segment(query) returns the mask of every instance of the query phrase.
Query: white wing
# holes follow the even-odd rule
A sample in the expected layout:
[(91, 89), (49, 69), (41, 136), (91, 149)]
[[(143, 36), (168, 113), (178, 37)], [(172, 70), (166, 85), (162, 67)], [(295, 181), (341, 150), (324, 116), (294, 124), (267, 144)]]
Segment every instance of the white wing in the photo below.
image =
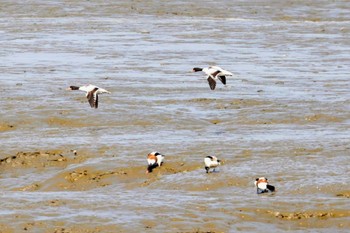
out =
[(98, 94), (106, 93), (110, 94), (110, 92), (102, 88), (99, 88), (98, 90)]
[[(208, 76), (212, 76), (212, 74), (218, 71), (221, 71), (216, 68), (212, 66), (212, 67), (203, 68), (203, 72), (205, 72)], [(215, 78), (214, 76), (213, 78)]]
[(210, 66), (212, 67), (208, 67), (214, 70), (220, 71), (219, 76), (221, 75), (225, 75), (232, 76), (233, 74), (232, 73), (217, 66)]
[(88, 92), (90, 92), (96, 88), (99, 88), (97, 86), (89, 84), (89, 85), (82, 86), (78, 89), (80, 90)]

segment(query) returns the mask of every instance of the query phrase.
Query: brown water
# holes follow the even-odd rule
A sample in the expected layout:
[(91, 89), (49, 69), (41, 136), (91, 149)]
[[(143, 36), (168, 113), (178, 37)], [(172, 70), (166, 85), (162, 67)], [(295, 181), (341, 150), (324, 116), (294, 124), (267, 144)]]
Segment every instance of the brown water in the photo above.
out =
[[(348, 232), (350, 228), (349, 180), (350, 122), (349, 66), (350, 62), (350, 4), (346, 1), (237, 1), (122, 1), (17, 1), (0, 1), (0, 53), (1, 107), (0, 138), (1, 142), (0, 165), (1, 206), (0, 211), (0, 232), (292, 232)], [(215, 91), (211, 91), (202, 74), (189, 72), (194, 66), (219, 65), (235, 74), (224, 88), (219, 82)], [(91, 109), (82, 93), (65, 91), (69, 85), (81, 85), (90, 83), (109, 89), (113, 94), (100, 96), (99, 110)], [(265, 175), (278, 190), (275, 194), (258, 196), (253, 186), (254, 178)], [(146, 175), (146, 154), (156, 150), (166, 155), (164, 166)], [(216, 173), (205, 174), (203, 158), (208, 155), (215, 155), (224, 161)], [(77, 150), (76, 156), (71, 150)]]

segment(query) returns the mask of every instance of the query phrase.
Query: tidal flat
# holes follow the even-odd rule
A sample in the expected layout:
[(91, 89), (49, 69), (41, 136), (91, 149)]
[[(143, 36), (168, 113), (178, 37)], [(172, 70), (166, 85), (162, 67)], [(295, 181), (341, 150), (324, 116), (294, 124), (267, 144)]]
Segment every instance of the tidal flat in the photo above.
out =
[[(0, 150), (0, 233), (26, 232), (53, 233), (140, 232), (350, 232), (349, 182), (350, 128), (350, 87), (348, 66), (350, 62), (350, 5), (345, 1), (233, 1), (77, 1), (0, 1), (0, 89), (1, 93)], [(190, 72), (193, 67), (204, 67), (215, 64), (234, 73), (225, 86), (218, 82), (216, 91), (211, 91), (204, 75)], [(70, 92), (65, 89), (71, 85), (84, 85), (90, 83), (106, 89), (112, 94), (99, 96), (99, 109), (91, 109), (83, 92)], [(165, 155), (164, 165), (146, 175), (146, 155), (152, 151), (158, 151)], [(260, 176), (266, 176), (277, 191), (273, 194), (257, 195), (253, 183)], [(213, 154), (223, 161), (215, 173), (205, 174), (203, 158)]]

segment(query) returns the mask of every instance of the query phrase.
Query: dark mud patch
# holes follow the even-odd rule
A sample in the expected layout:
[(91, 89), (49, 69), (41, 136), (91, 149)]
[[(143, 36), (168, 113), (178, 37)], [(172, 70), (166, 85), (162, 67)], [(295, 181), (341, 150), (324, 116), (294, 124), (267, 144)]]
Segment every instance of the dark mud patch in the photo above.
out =
[[(122, 228), (118, 226), (114, 225), (100, 226), (86, 226), (86, 224), (75, 224), (75, 226), (66, 226), (67, 224), (63, 222), (57, 221), (52, 222), (50, 221), (44, 221), (46, 222), (40, 221), (35, 221), (31, 222), (30, 222), (22, 224), (22, 228), (23, 232), (36, 232), (69, 233), (93, 233), (114, 232), (124, 232)], [(92, 218), (91, 221), (93, 220)], [(3, 232), (6, 233), (8, 232)]]
[(99, 171), (89, 167), (83, 167), (70, 171), (61, 173), (47, 180), (40, 185), (40, 191), (60, 191), (64, 190), (75, 191), (84, 191), (107, 186), (112, 184), (120, 180), (121, 176), (125, 176), (128, 174), (124, 170), (112, 171)]
[(346, 228), (350, 227), (350, 223), (347, 221), (350, 216), (350, 210), (313, 210), (315, 211), (295, 212), (286, 212), (270, 211), (266, 211), (266, 213), (274, 218), (280, 219), (283, 221), (291, 221), (298, 224), (298, 226), (303, 227), (322, 228), (329, 227), (333, 227)]
[(221, 101), (217, 103), (216, 108), (219, 109), (238, 109), (252, 107), (267, 106), (271, 106), (273, 103), (269, 101), (265, 100), (249, 99), (232, 99), (234, 100), (225, 101)]
[(4, 168), (2, 169), (11, 168), (29, 168), (27, 167), (34, 168), (39, 168), (54, 166), (61, 166), (65, 164), (67, 164), (67, 158), (64, 156), (59, 152), (41, 152), (37, 151), (39, 152), (19, 152), (15, 155), (13, 156), (9, 156), (2, 159), (0, 159), (0, 165)]
[(124, 232), (122, 228), (118, 226), (114, 225), (106, 226), (87, 227), (86, 225), (78, 224), (72, 227), (65, 227), (66, 223), (57, 221), (53, 222), (49, 221), (41, 222), (43, 221), (33, 221), (21, 224), (20, 229), (11, 227), (4, 224), (0, 224), (0, 233), (12, 233), (21, 231), (26, 232), (38, 232), (61, 233), (92, 233), (115, 232)]
[(121, 184), (127, 189), (131, 189), (148, 186), (160, 180), (165, 176), (179, 173), (193, 171), (199, 167), (179, 162), (174, 163), (167, 163), (160, 167), (155, 168), (152, 173), (146, 174), (146, 166), (128, 166), (106, 171), (102, 170), (98, 170), (94, 167), (84, 166), (70, 171), (66, 171), (59, 173), (53, 177), (39, 183), (29, 184), (23, 187), (18, 188), (15, 190), (28, 191), (81, 191), (90, 190), (116, 184), (120, 185)]
[(323, 148), (305, 148), (299, 147), (301, 148), (296, 148), (292, 150), (290, 154), (292, 154), (296, 156), (298, 156), (313, 155), (321, 153), (323, 150)]
[(186, 102), (195, 103), (202, 103), (206, 104), (208, 103), (212, 103), (218, 100), (214, 98), (193, 98), (195, 99), (191, 99)]
[(77, 226), (71, 227), (57, 227), (53, 229), (53, 232), (56, 233), (94, 233), (113, 232), (125, 232), (125, 228), (124, 230), (121, 226), (112, 225), (108, 226), (104, 226), (88, 227), (86, 225), (82, 225), (78, 224)]
[[(146, 127), (154, 125), (154, 122), (150, 121), (152, 120), (140, 119), (136, 119), (130, 118), (125, 121), (119, 121), (118, 123), (114, 123), (113, 126), (133, 126)], [(157, 117), (153, 118), (156, 119), (156, 118)]]
[(263, 216), (269, 219), (277, 219), (284, 222), (286, 221), (291, 223), (289, 224), (295, 224), (299, 227), (314, 228), (325, 228), (332, 227), (345, 228), (350, 227), (350, 223), (347, 221), (350, 216), (350, 210), (334, 209), (324, 210), (312, 210), (291, 212), (285, 211), (287, 212), (275, 210), (268, 210), (254, 209), (256, 210), (249, 210), (252, 211), (257, 215)]
[[(178, 186), (180, 187), (179, 188), (197, 192), (206, 191), (214, 191), (230, 187), (246, 187), (247, 185), (246, 179), (242, 178), (236, 177), (233, 179), (228, 177), (224, 178), (218, 174), (212, 173), (214, 174), (203, 174), (203, 176), (208, 176), (206, 181), (195, 184)], [(216, 175), (219, 177), (211, 177), (209, 176), (214, 176)]]
[(13, 189), (13, 191), (35, 191), (39, 190), (41, 186), (40, 185), (39, 183), (35, 183), (22, 187)]
[(219, 124), (223, 122), (225, 122), (219, 119), (211, 119), (208, 121), (212, 124), (217, 125), (215, 124)]
[[(161, 179), (167, 176), (174, 175), (182, 173), (186, 173), (194, 171), (201, 168), (198, 164), (188, 163), (183, 162), (179, 161), (180, 162), (173, 162), (169, 163), (169, 162), (166, 163), (162, 166), (155, 169), (154, 169), (152, 173), (147, 174), (147, 179), (143, 181), (142, 186), (143, 187), (153, 185), (157, 185), (157, 182), (163, 180)], [(175, 182), (173, 183), (172, 184), (171, 189), (177, 189), (184, 188), (184, 186), (179, 185)], [(162, 184), (162, 188), (167, 188), (167, 184)]]
[(3, 224), (0, 224), (0, 233), (13, 233), (15, 232), (13, 227)]
[(99, 170), (96, 167), (84, 166), (67, 171), (66, 169), (69, 165), (83, 163), (87, 158), (88, 152), (69, 150), (67, 153), (60, 150), (52, 150), (50, 151), (19, 152), (15, 155), (0, 159), (0, 165), (4, 174), (19, 175), (24, 175), (29, 172), (41, 172), (52, 171), (52, 168), (58, 168), (53, 177), (50, 177), (43, 181), (30, 183), (24, 185), (13, 189), (15, 191), (62, 191), (66, 190), (77, 191), (89, 190), (103, 187), (115, 184), (123, 184), (128, 189), (147, 186), (159, 180), (168, 175), (192, 171), (200, 168), (197, 164), (187, 163), (182, 161), (172, 162), (166, 162), (161, 166), (154, 169), (152, 173), (146, 174), (146, 165), (128, 165), (110, 170)]
[(310, 114), (312, 115), (308, 115), (304, 116), (304, 120), (307, 122), (319, 122), (323, 123), (327, 122), (338, 123), (343, 121), (347, 119), (341, 117), (335, 116), (324, 114)]
[(0, 132), (14, 130), (15, 128), (15, 126), (11, 124), (0, 124)]
[(337, 210), (335, 211), (330, 211), (332, 212), (324, 211), (320, 211), (300, 212), (286, 212), (284, 213), (272, 211), (267, 211), (268, 214), (271, 214), (276, 217), (281, 219), (288, 220), (296, 220), (314, 218), (324, 219), (333, 218), (349, 217), (350, 215), (350, 211), (343, 211)]
[[(18, 152), (16, 155), (10, 156), (0, 159), (0, 167), (2, 171), (2, 176), (17, 177), (24, 177), (34, 173), (40, 173), (43, 180), (46, 173), (50, 173), (59, 171), (65, 168), (71, 164), (79, 163), (85, 161), (86, 158), (83, 156), (79, 156), (72, 152), (65, 153), (61, 151), (57, 150), (51, 151), (22, 152)], [(21, 179), (22, 184), (21, 185), (11, 189), (13, 191), (34, 191), (41, 190), (43, 186), (44, 182), (39, 181), (33, 182), (28, 181), (24, 178), (25, 180)]]
[(340, 123), (346, 120), (345, 118), (341, 117), (323, 114), (300, 115), (294, 115), (290, 114), (286, 115), (282, 113), (278, 112), (273, 113), (272, 109), (263, 109), (262, 112), (271, 112), (268, 114), (266, 114), (261, 117), (261, 115), (256, 115), (256, 119), (254, 119), (254, 114), (249, 115), (245, 114), (240, 114), (238, 117), (238, 121), (248, 125), (270, 125), (283, 124), (287, 125), (289, 124), (304, 125), (312, 123), (314, 124), (325, 123)]
[(225, 99), (205, 98), (195, 98), (185, 101), (185, 102), (189, 103), (193, 103), (207, 108), (210, 103), (216, 109), (238, 109), (250, 107), (267, 106), (269, 106), (273, 104), (272, 102), (266, 100), (250, 99)]
[(78, 119), (54, 117), (49, 117), (51, 118), (46, 119), (46, 123), (50, 126), (68, 127), (82, 127), (91, 126), (91, 124), (88, 124), (89, 121), (84, 119)]
[(337, 197), (350, 198), (350, 190), (346, 190), (348, 191), (343, 191), (336, 194)]

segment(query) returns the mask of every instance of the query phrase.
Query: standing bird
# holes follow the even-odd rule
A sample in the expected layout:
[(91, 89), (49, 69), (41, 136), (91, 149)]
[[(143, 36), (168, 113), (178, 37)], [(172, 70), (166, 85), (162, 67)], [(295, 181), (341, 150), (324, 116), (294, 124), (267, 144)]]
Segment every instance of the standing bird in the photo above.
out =
[(268, 179), (264, 177), (259, 177), (261, 178), (256, 178), (256, 181), (255, 179), (254, 184), (257, 188), (257, 194), (259, 194), (269, 192), (273, 192), (275, 191), (275, 187), (271, 185), (268, 184)]
[(205, 167), (206, 171), (206, 173), (209, 173), (209, 171), (212, 167), (213, 168), (213, 172), (214, 172), (216, 167), (220, 165), (220, 160), (218, 160), (216, 156), (208, 156), (204, 158)]
[(221, 68), (217, 66), (209, 66), (211, 67), (203, 68), (196, 68), (198, 67), (193, 68), (192, 72), (196, 72), (203, 71), (207, 76), (207, 80), (209, 84), (211, 90), (214, 90), (216, 86), (216, 80), (220, 80), (225, 86), (226, 84), (226, 76), (233, 76), (233, 74), (232, 73)]
[(98, 108), (98, 94), (101, 94), (106, 93), (110, 94), (110, 92), (104, 89), (98, 87), (94, 85), (88, 84), (90, 85), (80, 86), (82, 87), (75, 86), (71, 86), (66, 90), (79, 90), (84, 91), (86, 92), (86, 96), (91, 107), (92, 108)]
[(162, 165), (164, 159), (164, 155), (163, 155), (158, 152), (155, 151), (150, 153), (147, 156), (147, 161), (148, 165), (146, 173), (151, 173), (154, 168), (159, 167)]

